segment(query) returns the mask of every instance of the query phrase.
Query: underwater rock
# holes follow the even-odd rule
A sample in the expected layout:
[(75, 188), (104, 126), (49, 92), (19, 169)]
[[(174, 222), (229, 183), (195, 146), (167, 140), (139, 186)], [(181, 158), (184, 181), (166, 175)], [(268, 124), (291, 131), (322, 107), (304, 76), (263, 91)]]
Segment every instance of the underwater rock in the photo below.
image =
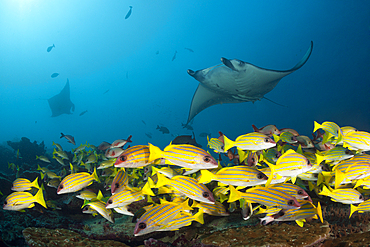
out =
[(19, 151), (20, 157), (18, 158), (22, 160), (22, 163), (35, 164), (36, 162), (36, 155), (39, 156), (44, 155), (46, 151), (45, 145), (43, 141), (39, 144), (35, 141), (32, 144), (28, 138), (22, 136), (21, 141), (17, 142), (7, 141), (7, 144), (11, 147), (17, 152), (18, 149)]
[(215, 232), (201, 240), (203, 244), (213, 245), (221, 247), (252, 246), (272, 246), (270, 247), (279, 246), (313, 246), (323, 241), (329, 237), (330, 228), (328, 222), (324, 221), (324, 223), (319, 222), (305, 223), (303, 227), (299, 227), (295, 222), (290, 224), (286, 223), (278, 224), (273, 224), (265, 226), (259, 225), (255, 227), (242, 227), (229, 229)]
[(33, 246), (41, 247), (45, 246), (92, 246), (90, 247), (99, 246), (117, 246), (128, 247), (125, 244), (117, 241), (109, 240), (94, 240), (82, 237), (81, 235), (73, 231), (65, 229), (54, 229), (40, 228), (30, 227), (23, 230), (23, 235), (28, 245), (32, 247)]
[(344, 247), (349, 246), (353, 247), (370, 246), (370, 232), (366, 232), (362, 233), (356, 233), (343, 237), (332, 240), (327, 240), (323, 243), (322, 247), (332, 247), (339, 246)]

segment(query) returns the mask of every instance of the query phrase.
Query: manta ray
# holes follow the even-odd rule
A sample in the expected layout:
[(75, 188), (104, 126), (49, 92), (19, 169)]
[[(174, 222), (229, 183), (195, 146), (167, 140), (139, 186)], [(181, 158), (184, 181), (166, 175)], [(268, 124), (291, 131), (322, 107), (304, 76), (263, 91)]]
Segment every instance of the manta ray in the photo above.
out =
[(222, 64), (217, 65), (212, 67), (196, 71), (188, 69), (187, 73), (200, 82), (193, 96), (188, 118), (187, 124), (198, 114), (205, 109), (216, 104), (231, 103), (254, 102), (263, 98), (265, 94), (271, 91), (278, 83), (282, 78), (299, 69), (306, 63), (312, 52), (313, 46), (313, 41), (303, 57), (292, 69), (286, 70), (274, 70), (262, 68), (252, 64), (236, 59), (231, 59), (221, 58)]
[(56, 117), (63, 114), (72, 114), (70, 110), (72, 109), (72, 113), (75, 109), (75, 105), (71, 102), (70, 97), (70, 88), (69, 81), (67, 78), (67, 81), (64, 87), (60, 93), (48, 99), (48, 102), (52, 112), (52, 117)]

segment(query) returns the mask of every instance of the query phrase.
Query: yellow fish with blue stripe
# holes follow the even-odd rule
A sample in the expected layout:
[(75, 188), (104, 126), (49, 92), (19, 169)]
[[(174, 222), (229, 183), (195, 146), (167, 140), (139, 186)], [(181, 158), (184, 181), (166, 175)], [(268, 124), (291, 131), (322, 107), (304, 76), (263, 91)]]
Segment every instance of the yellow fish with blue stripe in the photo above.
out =
[(178, 230), (182, 227), (191, 225), (193, 221), (196, 221), (202, 224), (204, 224), (203, 213), (203, 211), (199, 211), (193, 215), (190, 213), (186, 213), (188, 212), (181, 211), (179, 215), (178, 215), (172, 220), (168, 223), (156, 231), (173, 231)]
[(213, 138), (209, 139), (208, 135), (207, 138), (207, 142), (209, 143), (206, 145), (216, 153), (225, 153), (226, 151), (224, 149), (224, 143), (220, 140), (217, 138)]
[(260, 171), (255, 168), (246, 166), (234, 166), (230, 167), (226, 167), (221, 169), (215, 174), (214, 174), (207, 170), (201, 170), (202, 177), (199, 179), (199, 183), (206, 183), (215, 180), (225, 185), (244, 186), (244, 187), (265, 184), (268, 178), (264, 173)]
[(125, 187), (126, 186), (128, 186), (128, 181), (129, 179), (127, 173), (126, 173), (124, 168), (120, 168), (114, 178), (111, 185), (111, 193), (113, 194), (119, 191)]
[(19, 211), (27, 208), (31, 208), (35, 206), (34, 204), (35, 202), (41, 205), (46, 208), (47, 208), (43, 195), (43, 190), (39, 189), (37, 193), (33, 196), (31, 193), (27, 192), (14, 192), (11, 194), (5, 199), (3, 209), (6, 210)]
[(270, 164), (268, 164), (271, 170), (271, 174), (266, 184), (266, 186), (268, 186), (272, 180), (275, 173), (281, 176), (286, 177), (290, 177), (292, 181), (293, 185), (294, 184), (297, 176), (308, 171), (312, 168), (312, 165), (308, 159), (303, 155), (298, 153), (291, 149), (287, 150), (282, 156), (280, 156), (276, 163), (276, 165)]
[(155, 161), (155, 160), (163, 158), (165, 159), (166, 164), (176, 165), (182, 167), (192, 169), (210, 169), (218, 167), (218, 163), (209, 153), (202, 149), (198, 147), (189, 144), (185, 144), (173, 145), (171, 144), (166, 147), (163, 151), (159, 148), (149, 143), (149, 151), (150, 153), (149, 158), (149, 162)]
[(352, 150), (370, 151), (370, 133), (363, 131), (352, 131), (343, 137), (343, 147), (346, 147)]
[(228, 203), (233, 202), (242, 198), (243, 198), (248, 202), (252, 202), (261, 204), (267, 206), (272, 206), (282, 208), (296, 208), (302, 206), (298, 202), (296, 198), (288, 194), (281, 190), (272, 188), (264, 187), (257, 187), (249, 189), (244, 193), (237, 190), (231, 185), (229, 186), (230, 192)]
[(158, 173), (158, 181), (155, 188), (158, 188), (166, 185), (170, 186), (180, 193), (192, 199), (197, 201), (201, 201), (207, 203), (214, 203), (215, 200), (211, 191), (204, 185), (200, 183), (195, 179), (191, 177), (179, 175), (173, 177), (169, 179), (162, 174)]
[(370, 200), (367, 200), (363, 202), (356, 206), (352, 204), (351, 203), (350, 210), (350, 216), (348, 217), (351, 217), (354, 212), (358, 211), (359, 213), (363, 213), (369, 211), (370, 211)]
[(57, 190), (57, 194), (71, 193), (74, 192), (78, 191), (90, 185), (95, 181), (100, 182), (95, 167), (94, 170), (93, 174), (90, 174), (86, 172), (81, 172), (75, 173), (68, 175), (63, 179), (59, 185)]
[(318, 194), (328, 196), (330, 197), (332, 201), (339, 202), (345, 204), (356, 204), (364, 202), (364, 197), (361, 193), (354, 189), (338, 189), (330, 190), (324, 185), (322, 191)]
[(160, 229), (164, 227), (169, 223), (182, 211), (189, 210), (193, 210), (188, 204), (188, 200), (180, 204), (171, 202), (165, 202), (161, 204), (153, 206), (146, 211), (140, 218), (136, 224), (134, 230), (134, 236), (138, 236), (152, 232)]
[(149, 149), (148, 145), (137, 145), (126, 149), (118, 156), (114, 166), (117, 167), (135, 168), (147, 166), (149, 164), (153, 163), (154, 161), (149, 162)]
[[(151, 182), (147, 182), (143, 187), (142, 189), (141, 189), (134, 187), (131, 188), (127, 186), (124, 186), (123, 189), (117, 192), (109, 198), (106, 204), (106, 208), (112, 208), (126, 206), (134, 202), (145, 198), (145, 195), (151, 196), (155, 196), (149, 185), (150, 183)], [(149, 177), (148, 181), (152, 180)]]
[(38, 177), (36, 177), (36, 179), (31, 183), (28, 179), (22, 178), (18, 178), (13, 182), (13, 186), (12, 186), (11, 190), (21, 192), (21, 191), (25, 191), (29, 190), (33, 187), (39, 189), (40, 189), (38, 182)]
[[(90, 202), (87, 201), (82, 205), (83, 211), (89, 209), (89, 214), (91, 209), (97, 212), (102, 216), (109, 221), (109, 222), (114, 223), (113, 212), (105, 207), (105, 203), (102, 201), (97, 199)], [(88, 206), (88, 208), (85, 207)]]
[(320, 124), (315, 121), (314, 122), (314, 128), (313, 132), (318, 131), (316, 130), (321, 129), (325, 131), (325, 133), (323, 139), (323, 143), (327, 142), (330, 138), (334, 136), (336, 138), (336, 142), (337, 144), (341, 142), (343, 137), (342, 131), (341, 129), (336, 123), (328, 121), (324, 122), (321, 124)]
[(251, 150), (256, 151), (270, 148), (276, 146), (276, 143), (271, 138), (264, 134), (257, 132), (254, 132), (246, 134), (237, 137), (235, 141), (233, 141), (228, 138), (224, 135), (224, 150), (227, 151), (233, 147), (237, 147), (238, 149), (245, 150)]
[(228, 216), (230, 215), (227, 211), (223, 204), (217, 201), (213, 204), (201, 202), (198, 202), (194, 201), (192, 205), (193, 208), (197, 208), (204, 213), (215, 216)]

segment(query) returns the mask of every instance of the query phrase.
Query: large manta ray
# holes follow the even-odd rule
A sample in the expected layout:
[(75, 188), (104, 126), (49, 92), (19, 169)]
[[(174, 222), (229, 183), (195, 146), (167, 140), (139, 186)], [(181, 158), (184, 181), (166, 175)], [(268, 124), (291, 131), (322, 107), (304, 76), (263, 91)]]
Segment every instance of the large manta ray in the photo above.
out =
[(56, 117), (63, 114), (72, 114), (70, 110), (74, 111), (75, 109), (75, 105), (71, 102), (70, 97), (70, 88), (69, 81), (68, 78), (66, 84), (60, 93), (56, 95), (49, 99), (48, 98), (48, 102), (52, 112), (52, 117)]
[(266, 93), (270, 92), (278, 83), (282, 78), (299, 69), (306, 63), (312, 52), (313, 46), (312, 40), (308, 50), (304, 56), (292, 69), (280, 71), (262, 68), (246, 62), (236, 59), (229, 60), (225, 58), (221, 58), (222, 64), (196, 71), (190, 70), (190, 69), (186, 72), (200, 82), (198, 87), (193, 97), (187, 122), (188, 123), (199, 113), (203, 110), (209, 107), (217, 104), (230, 103), (253, 102), (262, 99)]

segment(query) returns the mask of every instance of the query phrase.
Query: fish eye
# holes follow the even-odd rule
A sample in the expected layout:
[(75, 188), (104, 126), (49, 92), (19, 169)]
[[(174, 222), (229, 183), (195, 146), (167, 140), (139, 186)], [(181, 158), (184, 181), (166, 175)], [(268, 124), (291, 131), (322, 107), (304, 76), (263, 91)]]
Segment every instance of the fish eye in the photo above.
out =
[(207, 163), (211, 161), (210, 157), (209, 156), (205, 156), (203, 159), (203, 161)]
[(359, 198), (361, 200), (365, 199), (364, 198), (363, 195), (360, 195)]
[(202, 195), (204, 198), (208, 198), (209, 197), (209, 193), (207, 192), (203, 192)]
[(255, 158), (253, 158), (250, 160), (254, 163), (255, 162)]
[(118, 188), (120, 187), (118, 181), (116, 184), (115, 182), (115, 187)]
[(127, 156), (126, 155), (122, 155), (121, 157), (120, 155), (120, 161), (124, 162), (125, 161), (127, 160)]
[(89, 206), (85, 205), (87, 206), (83, 206), (85, 207), (81, 210), (85, 211), (88, 210)]
[(351, 153), (348, 149), (347, 151), (346, 149), (345, 154), (350, 155)]
[(289, 207), (290, 206), (294, 205), (294, 200), (289, 200), (288, 203)]
[(149, 167), (145, 167), (144, 169), (144, 173), (147, 173), (149, 169), (147, 168)]
[(63, 187), (63, 184), (60, 184), (59, 187), (59, 189), (63, 189), (64, 185)]
[(278, 216), (284, 216), (285, 214), (285, 212), (284, 211), (280, 211), (278, 214)]
[(111, 199), (107, 201), (108, 204), (112, 204), (113, 202)]
[(269, 138), (266, 137), (264, 140), (265, 142), (269, 142)]
[(4, 205), (7, 205), (7, 201), (4, 201)]
[(264, 177), (262, 173), (258, 173), (257, 176), (258, 180), (259, 179), (265, 178)]
[(141, 229), (145, 229), (146, 227), (146, 223), (141, 222), (140, 224), (139, 222), (138, 228)]
[(298, 190), (298, 195), (303, 195), (303, 191), (302, 190)]

